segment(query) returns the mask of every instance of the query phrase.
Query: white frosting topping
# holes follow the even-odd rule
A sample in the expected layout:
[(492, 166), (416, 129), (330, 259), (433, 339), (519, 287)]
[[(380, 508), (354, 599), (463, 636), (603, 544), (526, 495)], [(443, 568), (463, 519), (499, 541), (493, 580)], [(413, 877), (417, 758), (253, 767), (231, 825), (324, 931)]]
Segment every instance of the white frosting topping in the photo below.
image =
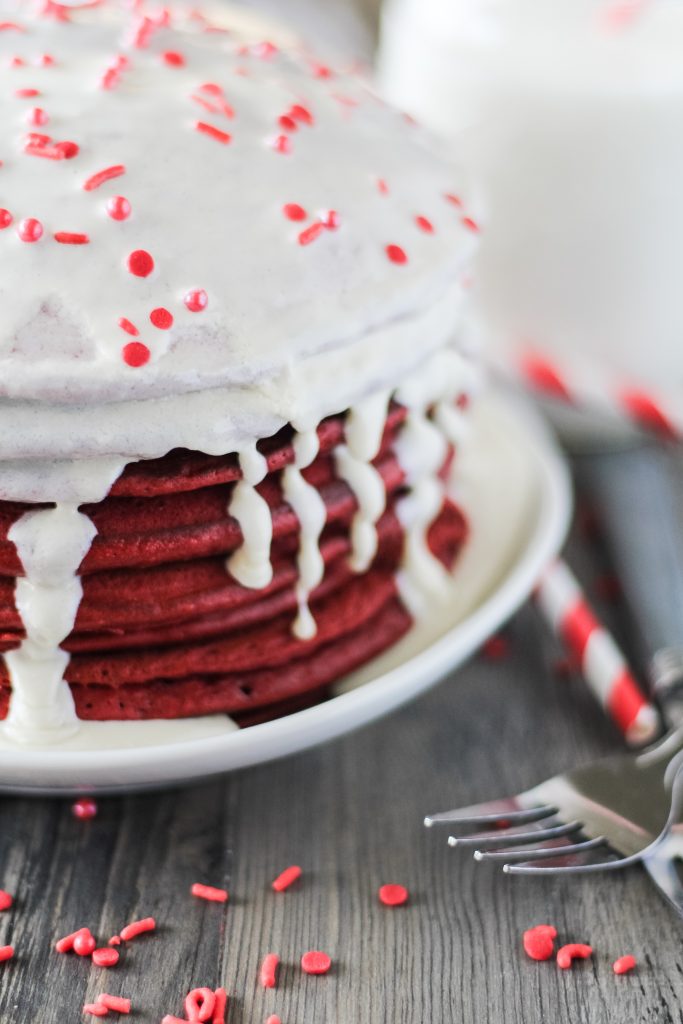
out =
[(232, 575), (242, 586), (259, 589), (268, 586), (272, 579), (273, 571), (270, 555), (272, 536), (272, 519), (269, 505), (254, 487), (264, 479), (268, 471), (267, 461), (254, 445), (239, 454), (240, 468), (244, 477), (234, 485), (228, 512), (238, 521), (242, 534), (243, 542), (240, 548), (228, 558), (227, 567)]

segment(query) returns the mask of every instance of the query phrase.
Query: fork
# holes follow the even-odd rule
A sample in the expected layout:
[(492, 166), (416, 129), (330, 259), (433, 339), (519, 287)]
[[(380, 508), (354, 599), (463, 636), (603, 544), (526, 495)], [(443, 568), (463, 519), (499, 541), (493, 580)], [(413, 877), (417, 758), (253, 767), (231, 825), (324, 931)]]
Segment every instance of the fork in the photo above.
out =
[(504, 872), (512, 874), (537, 874), (547, 872), (586, 872), (621, 868), (640, 861), (652, 850), (671, 825), (673, 787), (679, 766), (683, 764), (683, 730), (682, 726), (670, 731), (658, 744), (643, 753), (617, 755), (555, 776), (516, 796), (428, 816), (424, 822), (427, 827), (443, 823), (468, 831), (448, 837), (449, 846), (473, 850), (476, 861), (502, 863)]

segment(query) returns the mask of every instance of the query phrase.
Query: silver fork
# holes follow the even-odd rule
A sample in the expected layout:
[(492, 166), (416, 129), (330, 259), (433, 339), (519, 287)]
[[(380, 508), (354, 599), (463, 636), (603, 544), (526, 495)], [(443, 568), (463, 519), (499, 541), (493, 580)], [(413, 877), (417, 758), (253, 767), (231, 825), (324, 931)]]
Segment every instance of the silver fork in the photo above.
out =
[(657, 745), (642, 753), (615, 756), (560, 774), (516, 796), (428, 816), (424, 824), (429, 827), (445, 822), (467, 832), (449, 836), (449, 845), (459, 848), (472, 849), (476, 860), (502, 863), (504, 872), (515, 874), (537, 874), (545, 872), (584, 872), (621, 868), (639, 861), (654, 847), (671, 824), (673, 784), (683, 760), (683, 730), (682, 726), (671, 731)]

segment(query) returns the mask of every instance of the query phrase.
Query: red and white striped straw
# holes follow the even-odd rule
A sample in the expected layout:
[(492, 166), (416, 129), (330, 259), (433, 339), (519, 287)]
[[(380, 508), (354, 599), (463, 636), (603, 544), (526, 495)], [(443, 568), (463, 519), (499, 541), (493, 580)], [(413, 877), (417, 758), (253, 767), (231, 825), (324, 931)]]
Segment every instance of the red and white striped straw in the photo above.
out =
[(578, 582), (565, 562), (559, 560), (552, 563), (543, 574), (534, 595), (537, 605), (555, 634), (579, 661), (582, 673), (592, 692), (617, 725), (630, 745), (641, 746), (656, 737), (660, 727), (659, 716), (654, 705), (643, 695), (624, 656), (611, 635), (597, 618)]

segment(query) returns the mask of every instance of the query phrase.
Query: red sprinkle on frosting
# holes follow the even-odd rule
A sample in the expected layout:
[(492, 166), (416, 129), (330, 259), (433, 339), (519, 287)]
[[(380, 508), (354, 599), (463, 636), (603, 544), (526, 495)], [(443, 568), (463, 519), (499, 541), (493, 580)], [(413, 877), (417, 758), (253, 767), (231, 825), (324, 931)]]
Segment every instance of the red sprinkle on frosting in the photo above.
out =
[(386, 884), (381, 886), (378, 892), (378, 898), (383, 905), (392, 907), (402, 905), (407, 902), (409, 895), (407, 888), (398, 884)]
[(444, 198), (451, 204), (459, 208), (463, 206), (461, 198), (454, 194), (450, 193), (444, 193)]
[(54, 237), (57, 242), (63, 244), (79, 245), (88, 244), (90, 240), (87, 234), (81, 233), (59, 231), (61, 232), (55, 232)]
[(313, 242), (325, 229), (325, 225), (319, 221), (310, 225), (298, 234), (298, 241), (301, 246), (305, 246)]
[[(125, 363), (132, 367), (139, 367), (144, 365), (149, 361), (151, 354), (149, 348), (141, 342), (136, 341), (126, 344), (122, 350), (122, 356)], [(126, 936), (122, 930), (121, 937), (125, 940), (135, 936), (129, 932)], [(132, 925), (127, 927), (133, 927)]]
[(298, 104), (294, 104), (289, 111), (289, 115), (296, 120), (306, 124), (310, 126), (314, 124), (314, 118), (310, 111), (302, 105)]
[(135, 337), (139, 336), (139, 331), (131, 321), (125, 317), (121, 317), (118, 321), (118, 326), (122, 329), (127, 333)]
[(277, 152), (284, 154), (289, 154), (292, 148), (290, 139), (285, 135), (278, 135), (272, 142), (272, 148)]
[(17, 98), (31, 98), (36, 97), (40, 95), (40, 90), (33, 88), (21, 88), (14, 91)]
[(61, 154), (64, 159), (71, 159), (78, 155), (79, 151), (79, 147), (75, 142), (68, 140), (55, 143), (55, 149)]
[(305, 953), (301, 959), (301, 967), (306, 974), (319, 975), (327, 973), (331, 966), (331, 958), (325, 952), (312, 950)]
[(301, 221), (306, 219), (307, 215), (306, 211), (303, 207), (296, 203), (287, 203), (282, 207), (285, 217), (292, 221)]
[(37, 241), (43, 236), (43, 226), (36, 218), (25, 218), (19, 224), (17, 228), (17, 233), (20, 239), (25, 242), (32, 243)]
[(340, 224), (340, 217), (337, 211), (333, 210), (328, 210), (320, 215), (321, 222), (326, 229), (331, 230), (336, 230)]
[(386, 254), (390, 261), (396, 264), (401, 265), (407, 263), (408, 257), (404, 250), (399, 246), (395, 244), (390, 244), (385, 247)]
[(8, 210), (4, 208), (0, 208), (0, 230), (5, 229), (12, 224), (13, 218), (11, 214)]
[(167, 309), (160, 307), (153, 310), (150, 314), (150, 320), (153, 325), (159, 329), (164, 330), (170, 329), (173, 325), (174, 319), (173, 315)]
[(172, 67), (182, 67), (186, 64), (185, 58), (181, 53), (174, 51), (165, 51), (162, 55), (163, 62)]
[(232, 136), (228, 133), (220, 129), (215, 126), (205, 122), (197, 121), (195, 124), (195, 129), (199, 132), (207, 135), (215, 139), (223, 144), (227, 144), (231, 142)]
[(154, 269), (154, 261), (150, 253), (144, 250), (135, 250), (128, 256), (127, 263), (128, 268), (131, 274), (135, 276), (144, 278), (150, 275)]
[(193, 289), (186, 293), (183, 300), (185, 305), (190, 312), (201, 312), (208, 306), (208, 296), (205, 290), (201, 289)]
[(131, 210), (131, 204), (124, 196), (115, 196), (108, 199), (106, 206), (106, 210), (110, 218), (119, 221), (125, 220), (130, 216)]
[(26, 118), (29, 124), (36, 126), (42, 126), (48, 123), (49, 118), (46, 112), (42, 108), (34, 107), (28, 113)]
[(292, 117), (287, 114), (283, 114), (278, 119), (278, 123), (280, 127), (287, 131), (296, 131), (298, 127), (297, 123)]
[(421, 230), (426, 233), (434, 233), (434, 229), (433, 225), (429, 219), (421, 215), (415, 216), (415, 222), (418, 227)]
[(84, 182), (82, 187), (86, 191), (91, 191), (99, 187), (106, 182), (112, 179), (120, 176), (125, 173), (125, 166), (121, 165), (113, 165), (95, 173)]
[(480, 228), (477, 222), (470, 217), (467, 216), (462, 218), (462, 223), (464, 227), (471, 231), (476, 233), (480, 231)]

